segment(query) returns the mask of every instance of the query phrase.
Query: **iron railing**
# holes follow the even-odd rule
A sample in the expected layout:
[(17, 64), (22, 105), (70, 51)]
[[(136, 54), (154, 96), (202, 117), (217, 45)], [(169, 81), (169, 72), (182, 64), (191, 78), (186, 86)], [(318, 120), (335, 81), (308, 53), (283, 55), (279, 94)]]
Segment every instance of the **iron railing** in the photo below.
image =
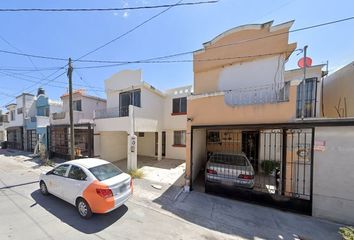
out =
[(129, 107), (119, 107), (115, 108), (111, 108), (96, 110), (95, 113), (95, 119), (112, 118), (122, 117), (126, 117), (129, 116)]
[(66, 112), (60, 112), (58, 113), (53, 113), (52, 116), (53, 120), (65, 119), (66, 115)]
[(287, 101), (289, 100), (289, 89), (290, 85), (289, 82), (286, 83), (282, 82), (280, 83), (270, 84), (259, 86), (255, 86), (230, 90), (225, 91), (225, 103), (232, 106), (243, 105), (265, 104), (268, 103), (275, 103)]

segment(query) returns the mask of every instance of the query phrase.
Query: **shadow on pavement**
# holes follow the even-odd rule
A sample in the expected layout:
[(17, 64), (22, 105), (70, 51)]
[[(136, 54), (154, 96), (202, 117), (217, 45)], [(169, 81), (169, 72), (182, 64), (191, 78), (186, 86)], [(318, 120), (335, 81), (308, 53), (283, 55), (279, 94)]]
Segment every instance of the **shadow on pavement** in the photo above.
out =
[(91, 234), (99, 232), (105, 229), (111, 225), (119, 220), (128, 210), (128, 206), (124, 205), (113, 211), (109, 213), (105, 214), (95, 214), (88, 220), (82, 219), (77, 212), (76, 208), (72, 205), (52, 195), (43, 196), (39, 190), (37, 190), (33, 192), (32, 191), (31, 196), (34, 200), (36, 202), (33, 206), (37, 204), (39, 205), (55, 216), (63, 222), (71, 226), (79, 231), (87, 234)]

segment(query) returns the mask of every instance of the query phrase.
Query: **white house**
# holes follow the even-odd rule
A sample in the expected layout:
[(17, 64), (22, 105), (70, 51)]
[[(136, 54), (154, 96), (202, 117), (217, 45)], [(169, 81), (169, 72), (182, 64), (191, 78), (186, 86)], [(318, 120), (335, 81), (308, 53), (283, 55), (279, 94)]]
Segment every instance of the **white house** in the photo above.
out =
[[(100, 109), (106, 109), (106, 100), (95, 96), (87, 95), (84, 90), (77, 90), (73, 92), (73, 112), (75, 148), (75, 157), (93, 157), (93, 121), (94, 111)], [(49, 156), (54, 157), (69, 158), (71, 153), (70, 146), (70, 125), (69, 102), (69, 95), (67, 93), (60, 97), (63, 103), (61, 111), (51, 114), (50, 119), (50, 125), (49, 130), (50, 134), (49, 139)]]
[(178, 159), (185, 160), (185, 145), (187, 116), (186, 118), (187, 106), (186, 98), (191, 92), (193, 87), (189, 86), (177, 88), (162, 92), (142, 80), (142, 74), (141, 70), (124, 70), (114, 75), (105, 81), (105, 89), (107, 96), (107, 109), (96, 111), (94, 120), (95, 126), (95, 155), (110, 161), (115, 161), (124, 159), (128, 159), (128, 168), (135, 168), (137, 163), (137, 156), (141, 156), (156, 157), (159, 161), (163, 158)]

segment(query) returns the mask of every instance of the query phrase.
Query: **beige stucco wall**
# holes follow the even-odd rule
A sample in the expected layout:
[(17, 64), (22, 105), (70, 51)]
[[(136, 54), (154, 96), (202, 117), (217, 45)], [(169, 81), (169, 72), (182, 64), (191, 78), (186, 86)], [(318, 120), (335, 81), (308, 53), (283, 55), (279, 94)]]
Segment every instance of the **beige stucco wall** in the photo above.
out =
[(223, 95), (197, 98), (188, 100), (188, 118), (192, 119), (192, 125), (216, 125), (239, 124), (264, 123), (284, 123), (294, 118), (296, 111), (295, 112), (296, 104), (296, 86), (291, 86), (289, 92), (289, 101), (272, 104), (273, 103), (231, 107), (225, 104)]
[(354, 139), (354, 127), (317, 127), (315, 130), (315, 141), (325, 141), (325, 151), (314, 151), (313, 180), (313, 216), (324, 218), (348, 224), (354, 225), (354, 176), (353, 172), (354, 166), (354, 161), (353, 157), (354, 153), (354, 149), (353, 145)]
[(100, 158), (101, 158), (108, 161), (116, 161), (124, 159), (128, 158), (127, 157), (127, 133), (125, 132), (101, 132), (100, 135)]
[[(324, 105), (324, 116), (333, 118), (334, 117), (354, 117), (354, 61), (346, 66), (324, 79), (324, 93), (323, 91), (324, 99), (323, 103)], [(339, 115), (336, 109), (338, 109)]]

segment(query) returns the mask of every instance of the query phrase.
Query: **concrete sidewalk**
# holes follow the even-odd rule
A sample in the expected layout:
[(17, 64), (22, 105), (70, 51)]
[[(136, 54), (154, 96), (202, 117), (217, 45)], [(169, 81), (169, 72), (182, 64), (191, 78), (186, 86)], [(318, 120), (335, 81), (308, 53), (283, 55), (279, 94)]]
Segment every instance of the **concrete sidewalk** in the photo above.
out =
[(201, 226), (208, 229), (241, 239), (299, 239), (303, 240), (316, 239), (326, 239), (330, 240), (337, 239), (341, 239), (338, 230), (341, 225), (312, 217), (279, 210), (239, 201), (224, 198), (195, 191), (187, 193), (181, 192), (179, 187), (174, 185), (170, 186), (162, 184), (162, 190), (156, 190), (150, 186), (155, 183), (144, 180), (140, 180), (135, 182), (135, 199), (139, 199), (139, 202), (163, 212), (167, 212), (173, 216), (177, 216), (187, 222)]

